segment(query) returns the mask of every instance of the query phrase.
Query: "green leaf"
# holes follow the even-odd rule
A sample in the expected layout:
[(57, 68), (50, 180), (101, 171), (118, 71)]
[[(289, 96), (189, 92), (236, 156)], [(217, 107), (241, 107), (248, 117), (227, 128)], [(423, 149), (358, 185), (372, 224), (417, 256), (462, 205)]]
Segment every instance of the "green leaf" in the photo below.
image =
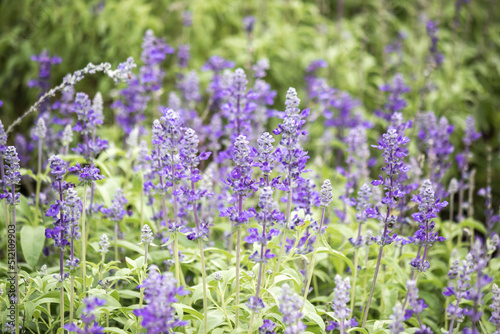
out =
[(26, 261), (31, 267), (35, 267), (42, 252), (44, 244), (45, 238), (45, 228), (42, 226), (33, 227), (31, 226), (24, 226), (21, 232), (21, 246), (24, 257)]

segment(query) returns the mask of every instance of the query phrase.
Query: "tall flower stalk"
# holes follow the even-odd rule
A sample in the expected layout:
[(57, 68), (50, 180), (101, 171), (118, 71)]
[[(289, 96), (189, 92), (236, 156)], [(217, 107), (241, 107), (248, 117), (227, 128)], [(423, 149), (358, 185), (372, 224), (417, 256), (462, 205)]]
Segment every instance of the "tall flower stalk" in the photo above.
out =
[(283, 187), (288, 193), (287, 199), (286, 220), (282, 235), (281, 245), (282, 245), (274, 273), (279, 271), (284, 253), (287, 233), (290, 224), (292, 204), (293, 189), (297, 180), (304, 171), (306, 163), (309, 157), (300, 145), (299, 141), (300, 137), (306, 135), (306, 131), (301, 129), (305, 123), (305, 119), (309, 114), (309, 108), (302, 111), (298, 108), (300, 101), (294, 88), (290, 87), (287, 92), (285, 105), (286, 105), (283, 122), (272, 132), (276, 135), (281, 134), (282, 138), (278, 149), (276, 153), (277, 157), (281, 164), (286, 176), (283, 183)]
[(379, 210), (378, 205), (374, 208), (368, 207), (366, 211), (368, 217), (378, 219), (381, 223), (383, 227), (382, 235), (377, 240), (380, 247), (370, 292), (364, 312), (362, 327), (365, 328), (380, 266), (384, 247), (392, 243), (394, 239), (388, 227), (396, 222), (396, 217), (390, 213), (395, 209), (397, 204), (397, 199), (405, 195), (401, 190), (401, 186), (398, 180), (399, 173), (406, 173), (409, 169), (402, 161), (406, 154), (403, 147), (409, 142), (408, 138), (401, 134), (394, 128), (390, 128), (387, 133), (383, 135), (378, 145), (374, 146), (383, 152), (383, 156), (386, 164), (381, 170), (385, 172), (386, 177), (379, 176), (379, 179), (372, 181), (372, 185), (376, 186), (383, 185), (385, 191), (385, 196), (380, 203), (386, 206), (386, 213), (382, 214)]
[(233, 230), (237, 230), (236, 261), (236, 295), (235, 299), (236, 313), (235, 328), (238, 328), (239, 320), (240, 284), (241, 238), (241, 226), (249, 222), (249, 218), (254, 217), (254, 210), (243, 210), (243, 199), (252, 193), (257, 190), (256, 182), (252, 178), (252, 167), (254, 154), (245, 136), (241, 135), (237, 137), (233, 147), (232, 156), (235, 166), (230, 173), (229, 177), (225, 180), (226, 184), (230, 185), (237, 199), (237, 203), (232, 207), (222, 210), (220, 215), (223, 217), (229, 217), (233, 225)]
[(64, 272), (64, 250), (70, 243), (68, 240), (69, 228), (65, 214), (64, 199), (64, 191), (69, 188), (69, 184), (63, 180), (67, 170), (67, 163), (57, 155), (53, 155), (49, 159), (50, 168), (55, 180), (52, 186), (55, 192), (59, 197), (46, 213), (46, 216), (51, 217), (55, 220), (53, 229), (47, 228), (45, 232), (46, 237), (54, 240), (55, 246), (59, 248), (59, 253), (60, 257), (59, 261), (60, 269), (59, 277), (60, 287), (60, 316), (61, 328), (64, 328), (64, 280), (67, 276)]
[(36, 183), (35, 206), (35, 224), (38, 224), (39, 201), (41, 185), (42, 160), (43, 144), (45, 138), (47, 133), (47, 131), (44, 120), (41, 116), (38, 120), (37, 125), (35, 129), (35, 134), (38, 139), (38, 158), (37, 179)]
[(248, 229), (250, 235), (243, 240), (248, 243), (255, 243), (260, 244), (260, 252), (256, 251), (248, 258), (252, 261), (258, 263), (259, 267), (255, 296), (249, 298), (247, 305), (252, 311), (248, 334), (252, 334), (255, 313), (259, 313), (264, 306), (264, 304), (260, 296), (260, 292), (262, 284), (262, 277), (264, 268), (269, 259), (273, 258), (277, 255), (271, 253), (267, 246), (268, 242), (275, 236), (279, 234), (279, 230), (270, 228), (267, 232), (268, 227), (267, 222), (271, 226), (273, 218), (271, 217), (277, 213), (273, 211), (273, 192), (271, 187), (265, 186), (262, 190), (259, 199), (259, 206), (261, 210), (260, 214), (256, 215), (256, 219), (262, 226), (262, 232), (260, 235), (258, 230), (254, 228)]
[(314, 248), (308, 272), (309, 274), (305, 288), (304, 293), (302, 306), (301, 311), (304, 306), (306, 301), (314, 270), (315, 260), (318, 245), (318, 241), (324, 233), (326, 229), (323, 225), (324, 224), (326, 209), (331, 203), (333, 199), (332, 188), (330, 180), (326, 179), (322, 185), (319, 197), (320, 203), (321, 213), (321, 217), (319, 227), (316, 222), (313, 228), (318, 235), (315, 240), (314, 244)]
[[(15, 333), (19, 334), (19, 307), (18, 303), (20, 302), (19, 291), (18, 273), (17, 252), (17, 244), (16, 240), (17, 236), (16, 207), (19, 203), (20, 193), (16, 193), (16, 186), (20, 184), (21, 176), (20, 171), (19, 173), (20, 168), (18, 155), (15, 146), (8, 146), (5, 151), (5, 173), (3, 176), (3, 180), (5, 184), (5, 188), (10, 187), (10, 192), (6, 193), (6, 202), (10, 206), (10, 210), (12, 215), (8, 230), (14, 236), (12, 247), (9, 240), (9, 251), (13, 252), (12, 256), (14, 260), (13, 264), (9, 265), (9, 271), (14, 273), (14, 281), (16, 295), (14, 300), (9, 300), (9, 303), (15, 303)], [(8, 221), (8, 214), (6, 209), (6, 225)]]
[(209, 224), (200, 220), (198, 213), (198, 204), (201, 198), (206, 195), (206, 190), (195, 190), (195, 184), (202, 179), (198, 166), (202, 160), (206, 160), (210, 156), (210, 152), (206, 152), (198, 153), (198, 147), (199, 141), (198, 137), (193, 129), (187, 128), (181, 141), (180, 156), (182, 166), (185, 170), (187, 177), (190, 182), (190, 188), (180, 188), (189, 203), (192, 207), (195, 224), (195, 230), (186, 229), (188, 240), (197, 240), (200, 254), (200, 258), (202, 269), (203, 306), (204, 314), (204, 334), (208, 333), (208, 305), (207, 296), (206, 273), (203, 239), (208, 236), (209, 229)]

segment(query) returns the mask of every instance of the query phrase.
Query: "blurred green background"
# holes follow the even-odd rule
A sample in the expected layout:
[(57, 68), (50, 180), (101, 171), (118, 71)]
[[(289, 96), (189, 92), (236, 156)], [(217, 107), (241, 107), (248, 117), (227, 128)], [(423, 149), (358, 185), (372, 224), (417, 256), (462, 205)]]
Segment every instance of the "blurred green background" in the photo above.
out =
[[(213, 54), (235, 61), (238, 67), (264, 57), (269, 59), (271, 68), (266, 78), (278, 93), (275, 107), (281, 110), (287, 87), (297, 87), (305, 108), (307, 101), (304, 91), (304, 70), (312, 59), (324, 58), (330, 66), (323, 72), (331, 86), (347, 91), (362, 101), (365, 113), (369, 115), (383, 103), (385, 97), (378, 89), (379, 85), (389, 80), (396, 71), (387, 62), (383, 49), (402, 31), (408, 36), (403, 44), (404, 60), (399, 69), (412, 89), (405, 112), (406, 118), (414, 115), (421, 104), (424, 111), (433, 110), (438, 116), (445, 115), (457, 126), (453, 138), (457, 153), (462, 149), (461, 137), (466, 114), (473, 114), (484, 137), (474, 147), (473, 167), (478, 168), (476, 189), (485, 185), (486, 146), (493, 148), (493, 192), (497, 199), (500, 192), (495, 185), (500, 183), (500, 161), (498, 139), (500, 124), (500, 6), (496, 0), (471, 1), (456, 15), (455, 1), (405, 0), (401, 1), (379, 0), (294, 1), (290, 0), (259, 1), (205, 0), (183, 1), (110, 0), (106, 1), (20, 0), (0, 2), (0, 98), (5, 104), (0, 110), (1, 120), (7, 126), (35, 102), (39, 92), (27, 87), (28, 80), (37, 77), (38, 66), (29, 58), (45, 49), (63, 59), (62, 63), (53, 67), (52, 83), (57, 85), (66, 73), (82, 68), (89, 62), (97, 63), (107, 61), (115, 65), (131, 56), (140, 61), (142, 37), (147, 29), (151, 29), (174, 47), (188, 42), (191, 46), (190, 68), (197, 69)], [(439, 21), (439, 49), (446, 56), (443, 67), (432, 72), (430, 80), (437, 88), (420, 102), (420, 90), (423, 84), (425, 60), (429, 44), (425, 31), (425, 22), (430, 19)], [(75, 87), (92, 95), (98, 90), (103, 91), (108, 106), (111, 101), (108, 94), (114, 83), (98, 75), (84, 80)], [(255, 59), (250, 59), (247, 37), (243, 30), (242, 17), (253, 14), (257, 20), (252, 42)], [(169, 89), (175, 86), (175, 72), (168, 72), (162, 101), (166, 101)], [(192, 12), (194, 26), (187, 28), (182, 26), (182, 14), (187, 10)], [(15, 130), (26, 132), (34, 120), (32, 115)], [(206, 87), (209, 77), (208, 73), (201, 73), (202, 87)], [(174, 67), (175, 57), (170, 57), (166, 67)], [(106, 113), (110, 117), (113, 111), (108, 107)], [(477, 209), (480, 216), (482, 204)]]

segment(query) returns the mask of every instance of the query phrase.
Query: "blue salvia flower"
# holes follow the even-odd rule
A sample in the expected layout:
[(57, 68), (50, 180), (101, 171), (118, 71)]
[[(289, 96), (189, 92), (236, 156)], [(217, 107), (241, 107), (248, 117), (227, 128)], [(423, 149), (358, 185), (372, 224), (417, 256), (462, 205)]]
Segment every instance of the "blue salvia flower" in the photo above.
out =
[(229, 90), (228, 103), (222, 107), (224, 116), (228, 119), (229, 123), (227, 128), (230, 132), (230, 138), (233, 142), (238, 136), (242, 135), (249, 137), (252, 133), (250, 126), (251, 122), (251, 114), (255, 109), (256, 105), (249, 98), (247, 91), (247, 86), (248, 82), (244, 70), (238, 67), (234, 72)]
[(392, 322), (389, 324), (389, 329), (391, 334), (399, 334), (404, 332), (404, 327), (403, 325), (405, 313), (402, 304), (398, 301), (395, 306), (393, 308), (393, 313), (389, 316), (389, 320)]
[(71, 323), (63, 327), (71, 333), (80, 334), (104, 334), (104, 328), (99, 326), (96, 320), (95, 311), (97, 307), (102, 307), (105, 303), (105, 299), (100, 299), (96, 297), (88, 297), (83, 300), (84, 306), (81, 317), (83, 324), (83, 328), (78, 327), (77, 323)]
[(176, 327), (180, 327), (188, 325), (187, 321), (182, 321), (178, 319), (173, 304), (178, 302), (178, 297), (191, 293), (182, 287), (178, 287), (175, 279), (172, 273), (168, 272), (161, 275), (156, 265), (149, 266), (149, 275), (138, 288), (144, 288), (144, 298), (147, 305), (140, 309), (134, 310), (135, 315), (142, 318), (141, 325), (146, 329), (148, 333), (153, 334), (170, 333)]
[(11, 191), (7, 192), (3, 196), (7, 198), (7, 203), (13, 206), (19, 204), (20, 200), (20, 193), (15, 191), (15, 187), (20, 184), (21, 177), (20, 170), (20, 160), (17, 153), (15, 146), (8, 146), (5, 152), (5, 157), (4, 155), (5, 163), (5, 170), (4, 181), (5, 187), (11, 188)]
[(500, 334), (500, 290), (497, 284), (493, 283), (492, 288), (492, 303), (490, 304), (491, 314), (489, 321), (494, 325), (496, 330), (493, 334)]
[[(222, 181), (231, 187), (234, 194), (242, 198), (246, 197), (258, 189), (256, 183), (252, 178), (252, 166), (255, 153), (253, 149), (249, 144), (245, 136), (241, 135), (236, 138), (233, 148), (232, 155), (235, 166), (228, 177)], [(233, 206), (228, 208), (223, 208), (220, 213), (220, 217), (229, 217), (234, 224), (236, 228), (248, 222), (249, 218), (253, 217), (255, 213), (253, 209), (241, 210), (239, 203), (237, 203)]]
[(269, 319), (265, 319), (263, 320), (263, 324), (260, 328), (259, 326), (259, 334), (276, 334), (275, 330), (276, 326), (276, 324), (272, 321)]
[(385, 119), (389, 121), (394, 113), (399, 112), (404, 109), (407, 105), (407, 103), (403, 96), (405, 94), (409, 92), (410, 88), (405, 84), (404, 79), (402, 74), (398, 73), (394, 75), (391, 84), (386, 84), (379, 87), (380, 91), (388, 93), (387, 100), (383, 110), (376, 110), (375, 113), (377, 116)]
[(477, 274), (475, 282), (470, 287), (465, 297), (468, 300), (472, 302), (472, 307), (465, 310), (464, 314), (468, 316), (472, 323), (471, 328), (465, 327), (463, 331), (464, 334), (479, 334), (478, 323), (481, 319), (482, 314), (481, 307), (483, 300), (483, 291), (484, 287), (493, 281), (493, 277), (488, 276), (485, 271), (485, 270), (488, 265), (488, 259), (485, 257), (483, 243), (481, 239), (477, 238), (471, 251), (474, 272)]
[(291, 87), (287, 93), (285, 105), (286, 105), (283, 122), (272, 132), (276, 135), (281, 135), (281, 139), (279, 148), (276, 153), (278, 159), (281, 163), (283, 170), (287, 175), (284, 184), (287, 191), (290, 191), (298, 179), (305, 169), (305, 165), (309, 157), (299, 144), (299, 139), (308, 133), (302, 129), (306, 121), (304, 120), (309, 114), (308, 108), (301, 112), (299, 108), (300, 100), (297, 96), (296, 90)]
[(257, 158), (253, 166), (259, 167), (262, 172), (267, 178), (274, 168), (275, 164), (275, 160), (273, 152), (274, 146), (273, 148), (274, 139), (268, 132), (264, 132), (258, 140)]
[(447, 308), (447, 314), (450, 320), (450, 333), (453, 333), (453, 325), (455, 322), (460, 323), (464, 320), (464, 310), (459, 305), (462, 299), (466, 298), (468, 289), (470, 288), (471, 276), (474, 271), (474, 265), (472, 255), (470, 252), (462, 262), (461, 266), (458, 259), (454, 260), (448, 273), (449, 280), (449, 284), (443, 291), (443, 295), (447, 297), (455, 296), (455, 302), (450, 302)]
[(380, 202), (387, 206), (387, 211), (384, 216), (379, 210), (378, 206), (366, 208), (366, 213), (369, 218), (378, 218), (384, 225), (384, 231), (378, 243), (382, 246), (392, 243), (394, 237), (391, 237), (388, 227), (395, 222), (396, 218), (391, 214), (391, 210), (396, 209), (397, 199), (403, 197), (404, 193), (401, 189), (401, 185), (398, 180), (399, 173), (406, 173), (410, 168), (404, 164), (403, 159), (406, 155), (402, 148), (409, 142), (408, 138), (401, 134), (394, 128), (390, 128), (387, 133), (383, 135), (378, 145), (372, 145), (383, 152), (382, 154), (386, 164), (381, 170), (385, 172), (386, 177), (379, 176), (379, 179), (372, 181), (372, 185), (377, 186), (382, 185), (385, 191), (385, 195)]
[(253, 16), (247, 16), (243, 18), (243, 27), (245, 31), (247, 34), (251, 34), (253, 31), (256, 20), (257, 19)]
[(361, 187), (358, 192), (358, 198), (356, 204), (356, 220), (359, 224), (358, 229), (358, 235), (356, 239), (350, 238), (349, 240), (353, 246), (359, 248), (364, 246), (365, 241), (361, 234), (361, 227), (363, 223), (367, 221), (367, 212), (366, 214), (367, 209), (371, 207), (372, 189), (370, 185), (365, 183)]
[(432, 66), (436, 67), (440, 67), (442, 64), (444, 59), (444, 55), (438, 51), (438, 45), (439, 39), (437, 35), (438, 33), (438, 22), (436, 21), (429, 20), (426, 25), (426, 31), (431, 40), (431, 44), (429, 48), (429, 62)]
[(335, 318), (338, 319), (338, 323), (332, 321), (327, 328), (327, 330), (333, 330), (336, 328), (338, 328), (341, 334), (344, 334), (348, 328), (358, 325), (356, 319), (347, 320), (350, 316), (351, 310), (347, 306), (350, 300), (349, 296), (349, 292), (351, 288), (350, 282), (349, 278), (342, 279), (341, 275), (335, 275), (335, 282), (336, 286), (334, 290), (334, 298), (332, 308), (333, 309)]
[(112, 245), (109, 242), (108, 236), (106, 234), (102, 234), (102, 235), (99, 242), (99, 248), (100, 246), (99, 252), (105, 254), (109, 251), (109, 247)]
[(259, 59), (256, 64), (252, 66), (252, 70), (254, 71), (254, 76), (257, 78), (262, 78), (266, 76), (266, 72), (270, 67), (269, 60), (266, 58), (261, 58), (263, 59)]
[(192, 109), (195, 103), (200, 101), (202, 97), (200, 91), (199, 79), (198, 75), (196, 71), (190, 71), (178, 81), (177, 87), (181, 93), (182, 99), (185, 106)]
[(109, 208), (102, 208), (101, 211), (106, 217), (112, 221), (119, 222), (122, 220), (127, 212), (124, 208), (124, 205), (128, 203), (128, 201), (125, 197), (122, 189), (117, 189), (115, 194), (113, 197), (111, 205)]
[[(425, 272), (430, 266), (429, 262), (427, 258), (429, 248), (436, 242), (445, 240), (444, 238), (438, 236), (438, 231), (434, 232), (435, 223), (432, 219), (436, 218), (440, 210), (449, 204), (445, 201), (441, 203), (439, 199), (435, 200), (435, 192), (432, 184), (430, 180), (424, 180), (418, 196), (413, 195), (413, 200), (418, 206), (419, 212), (413, 214), (412, 216), (419, 225), (419, 230), (416, 231), (413, 237), (409, 238), (410, 241), (419, 247), (417, 253), (417, 257), (411, 260), (410, 264), (415, 270)], [(423, 249), (423, 253), (421, 257), (422, 247)]]
[(67, 226), (69, 230), (68, 235), (68, 239), (70, 239), (71, 246), (71, 250), (70, 259), (66, 261), (66, 266), (73, 270), (79, 267), (80, 260), (74, 256), (74, 244), (75, 240), (80, 240), (81, 235), (79, 226), (79, 222), (83, 208), (82, 203), (76, 192), (75, 188), (69, 188), (66, 192), (64, 200), (64, 204), (63, 209), (64, 213), (64, 217), (67, 223)]
[(288, 284), (284, 284), (281, 289), (281, 294), (279, 298), (279, 309), (283, 316), (282, 320), (285, 327), (284, 334), (300, 334), (305, 332), (306, 327), (301, 320), (304, 315), (300, 312), (303, 302), (302, 298), (292, 290)]
[(165, 60), (167, 54), (173, 54), (174, 49), (165, 43), (164, 39), (155, 37), (153, 30), (147, 30), (143, 39), (141, 58), (145, 65), (140, 68), (140, 78), (141, 84), (151, 91), (156, 91), (160, 89), (166, 72), (160, 66)]
[(153, 241), (153, 233), (149, 225), (145, 224), (144, 224), (141, 230), (141, 243), (148, 245), (152, 243)]
[(44, 119), (40, 117), (37, 122), (37, 124), (35, 128), (34, 133), (38, 139), (43, 141), (47, 135), (47, 130)]
[[(190, 45), (188, 44), (183, 44), (178, 47), (177, 56), (179, 68), (187, 68), (190, 57)], [(169, 107), (173, 108), (172, 106)]]
[[(409, 303), (411, 310), (406, 310), (404, 318), (406, 320), (410, 319), (415, 314), (419, 320), (420, 315), (427, 306), (423, 299), (419, 299), (418, 290), (416, 283), (416, 281), (412, 280), (407, 280), (407, 291)], [(421, 334), (432, 334), (433, 332), (425, 325), (424, 325), (419, 322), (420, 328), (415, 332)]]

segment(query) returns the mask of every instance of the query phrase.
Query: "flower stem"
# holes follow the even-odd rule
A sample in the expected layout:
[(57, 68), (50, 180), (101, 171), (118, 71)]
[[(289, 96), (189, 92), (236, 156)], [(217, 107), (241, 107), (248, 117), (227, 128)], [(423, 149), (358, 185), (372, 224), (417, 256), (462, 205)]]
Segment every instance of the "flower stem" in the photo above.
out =
[(206, 278), (206, 271), (205, 264), (204, 251), (202, 241), (203, 243), (202, 238), (199, 238), (198, 241), (201, 260), (202, 270), (202, 275), (203, 293), (203, 297), (204, 319), (204, 334), (208, 333), (208, 304), (207, 299)]
[(86, 292), (86, 287), (87, 289), (86, 280), (86, 246), (87, 248), (86, 241), (86, 210), (87, 186), (88, 185), (84, 185), (83, 198), (83, 202), (82, 223), (82, 274), (83, 284), (82, 288), (84, 295)]
[[(13, 236), (14, 234), (14, 245), (13, 249), (14, 267), (15, 291), (16, 291), (15, 312), (15, 334), (19, 334), (19, 304), (20, 299), (19, 290), (18, 274), (17, 251), (17, 244), (16, 237), (17, 233), (16, 218), (16, 212), (15, 197), (16, 199), (15, 190), (15, 185), (12, 185), (12, 197), (14, 204), (12, 208), (12, 222), (11, 220), (12, 229), (8, 229), (14, 231)], [(7, 225), (8, 218), (6, 222)], [(8, 216), (8, 213), (5, 215)], [(6, 207), (7, 210), (7, 204)]]
[(273, 278), (279, 270), (281, 265), (282, 259), (283, 256), (286, 243), (286, 237), (291, 216), (291, 211), (292, 193), (292, 189), (290, 184), (290, 187), (287, 202), (287, 218), (285, 227), (283, 233), (280, 252), (276, 266), (273, 274)]
[(351, 292), (351, 302), (350, 306), (351, 312), (351, 319), (352, 317), (354, 312), (355, 296), (356, 290), (356, 286), (358, 270), (358, 248), (356, 248), (354, 254), (354, 267), (353, 282)]
[(235, 328), (238, 328), (239, 320), (239, 311), (240, 289), (240, 266), (241, 238), (241, 227), (237, 227), (237, 235), (236, 256), (236, 296), (235, 301), (236, 309), (236, 313)]
[(305, 301), (306, 301), (309, 290), (310, 284), (312, 279), (314, 268), (316, 253), (317, 252), (318, 240), (321, 236), (321, 231), (325, 216), (326, 207), (323, 207), (322, 210), (320, 223), (318, 233), (314, 244), (314, 248), (311, 260), (311, 264), (309, 270), (307, 284), (306, 283), (301, 310), (301, 313), (305, 305)]
[(368, 316), (369, 311), (371, 302), (373, 295), (376, 282), (383, 252), (383, 246), (380, 246), (377, 262), (373, 279), (369, 296), (365, 310), (363, 319), (362, 328), (365, 328), (366, 323)]
[(36, 187), (36, 191), (35, 202), (36, 200), (35, 207), (35, 214), (34, 221), (36, 227), (38, 224), (38, 214), (39, 202), (39, 198), (41, 187), (41, 179), (42, 159), (42, 147), (43, 141), (39, 139), (38, 144), (38, 161), (37, 176)]
[(73, 322), (73, 317), (74, 299), (74, 275), (72, 274), (70, 278), (70, 307), (69, 324), (72, 324)]
[(118, 232), (119, 226), (118, 222), (115, 223), (114, 234), (114, 253), (115, 261), (118, 261), (118, 247), (117, 243), (118, 239)]

